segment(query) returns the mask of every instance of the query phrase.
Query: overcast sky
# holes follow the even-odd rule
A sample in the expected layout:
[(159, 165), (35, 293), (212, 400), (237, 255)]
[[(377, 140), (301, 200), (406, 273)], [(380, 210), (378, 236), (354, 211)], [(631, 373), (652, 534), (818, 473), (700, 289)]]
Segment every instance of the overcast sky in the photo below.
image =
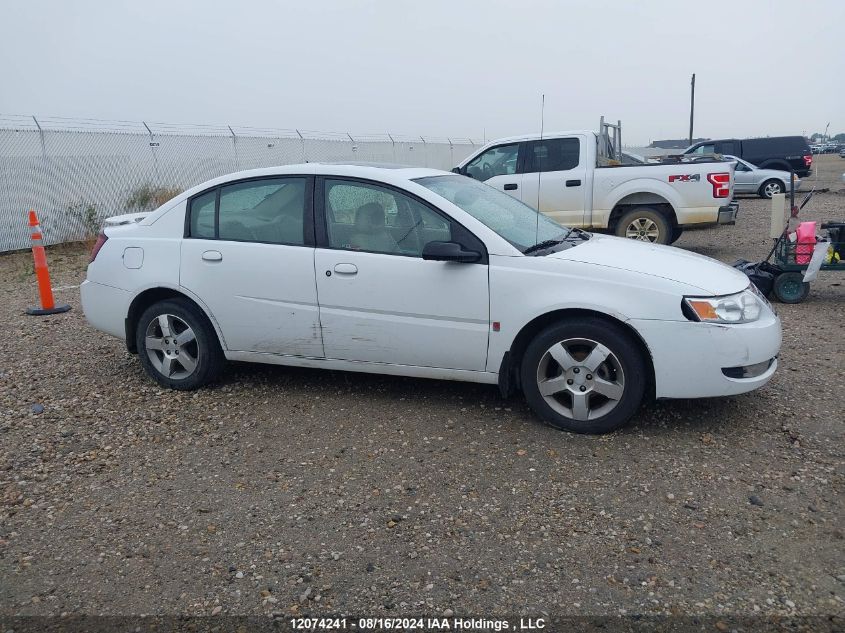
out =
[(483, 138), (538, 131), (541, 93), (546, 95), (545, 130), (595, 129), (600, 115), (622, 120), (626, 144), (644, 144), (653, 139), (687, 137), (690, 74), (696, 72), (696, 136), (750, 136), (821, 132), (829, 121), (831, 133), (845, 131), (845, 0), (782, 1), (732, 0), (600, 2), (461, 0), (278, 1), (148, 0), (61, 1), (0, 0), (0, 113), (240, 125), (317, 130)]

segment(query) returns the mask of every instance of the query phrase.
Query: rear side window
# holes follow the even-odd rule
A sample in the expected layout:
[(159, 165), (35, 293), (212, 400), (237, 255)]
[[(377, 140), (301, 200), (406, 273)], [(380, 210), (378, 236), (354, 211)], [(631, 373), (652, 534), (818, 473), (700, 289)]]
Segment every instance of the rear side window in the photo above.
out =
[(561, 138), (530, 142), (525, 172), (539, 172), (562, 171), (575, 168), (579, 165), (580, 143), (579, 138)]
[(215, 239), (215, 218), (216, 190), (213, 190), (193, 199), (190, 206), (190, 235), (196, 238)]
[(253, 180), (224, 186), (192, 199), (190, 209), (190, 236), (196, 238), (297, 245), (305, 244), (306, 185), (307, 179), (303, 177), (284, 177)]

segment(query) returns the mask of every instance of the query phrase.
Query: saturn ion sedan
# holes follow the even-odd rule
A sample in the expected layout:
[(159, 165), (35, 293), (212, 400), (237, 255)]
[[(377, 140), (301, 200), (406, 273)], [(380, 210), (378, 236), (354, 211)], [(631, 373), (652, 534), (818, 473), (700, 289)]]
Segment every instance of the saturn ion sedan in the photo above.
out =
[(591, 233), (559, 225), (514, 198), (467, 177), (427, 168), (312, 163), (239, 172), (198, 185), (150, 213), (111, 217), (97, 243), (80, 293), (86, 317), (94, 328), (123, 339), (153, 379), (167, 388), (193, 390), (217, 378), (228, 360), (496, 384), (504, 396), (520, 390), (538, 416), (555, 427), (583, 433), (607, 433), (628, 421), (645, 399), (728, 396), (764, 386), (776, 370), (781, 337), (780, 320), (744, 274), (714, 260), (674, 248)]

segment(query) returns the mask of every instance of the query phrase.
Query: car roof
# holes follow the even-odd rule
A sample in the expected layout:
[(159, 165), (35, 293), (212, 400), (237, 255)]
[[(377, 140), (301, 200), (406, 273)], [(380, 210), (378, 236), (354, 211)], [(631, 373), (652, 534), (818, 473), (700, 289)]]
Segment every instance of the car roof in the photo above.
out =
[(260, 168), (229, 173), (199, 184), (184, 192), (179, 198), (190, 197), (211, 188), (234, 181), (255, 178), (291, 175), (313, 175), (357, 177), (367, 179), (381, 180), (388, 183), (438, 175), (454, 175), (449, 172), (437, 169), (384, 163), (326, 162), (312, 162)]
[(595, 135), (595, 132), (591, 130), (571, 130), (569, 131), (548, 132), (538, 133), (524, 134), (522, 135), (498, 138), (487, 142), (484, 147), (506, 143), (533, 140), (574, 136), (580, 136)]

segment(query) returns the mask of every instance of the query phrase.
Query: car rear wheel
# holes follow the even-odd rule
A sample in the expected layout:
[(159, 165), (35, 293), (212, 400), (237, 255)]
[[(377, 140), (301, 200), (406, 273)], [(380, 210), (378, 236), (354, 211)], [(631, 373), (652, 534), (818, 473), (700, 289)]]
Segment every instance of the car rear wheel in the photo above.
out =
[(521, 365), (521, 383), (525, 397), (532, 409), (546, 422), (554, 427), (579, 433), (607, 433), (620, 427), (630, 420), (641, 404), (645, 389), (646, 366), (643, 354), (628, 334), (619, 327), (600, 320), (590, 319), (570, 319), (548, 327), (535, 337), (526, 350)]
[(193, 390), (218, 378), (224, 363), (224, 356), (215, 332), (208, 318), (189, 300), (176, 298), (158, 302), (146, 309), (139, 319), (136, 330), (136, 344), (142, 365), (147, 373), (162, 386), (179, 390)]
[(658, 211), (647, 207), (639, 207), (624, 214), (617, 223), (615, 229), (615, 234), (620, 237), (661, 244), (670, 244), (673, 232), (671, 224), (665, 216)]
[(783, 193), (784, 191), (784, 186), (782, 182), (773, 179), (765, 182), (761, 186), (759, 190), (759, 194), (762, 198), (771, 199), (773, 195)]

